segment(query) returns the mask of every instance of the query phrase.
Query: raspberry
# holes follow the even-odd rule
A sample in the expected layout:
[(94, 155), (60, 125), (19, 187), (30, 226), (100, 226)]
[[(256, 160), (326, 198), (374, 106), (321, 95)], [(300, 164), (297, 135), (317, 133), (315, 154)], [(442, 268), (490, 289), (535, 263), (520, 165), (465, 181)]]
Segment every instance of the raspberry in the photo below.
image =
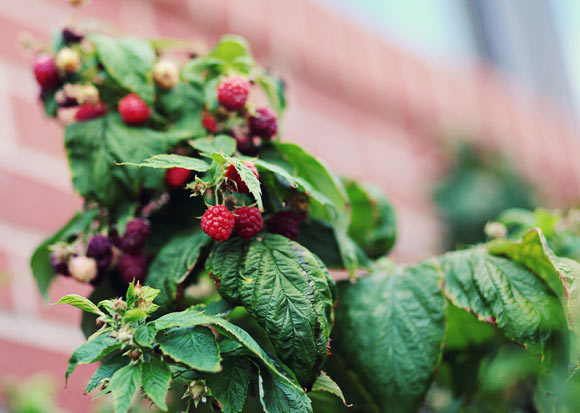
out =
[(237, 145), (237, 150), (244, 155), (251, 156), (256, 156), (258, 153), (258, 145), (254, 141), (254, 137), (249, 135), (239, 134), (235, 134), (235, 137)]
[(147, 105), (137, 94), (131, 93), (121, 99), (118, 104), (118, 110), (125, 123), (131, 125), (139, 125), (146, 121), (149, 117), (151, 112)]
[(258, 136), (264, 139), (270, 139), (276, 134), (277, 130), (277, 119), (276, 115), (270, 108), (264, 107), (256, 110), (256, 116), (251, 116), (249, 119), (249, 123), (250, 133), (254, 135)]
[(95, 105), (89, 104), (85, 104), (81, 105), (75, 115), (75, 120), (80, 122), (97, 118), (102, 116), (106, 113), (106, 109), (102, 102)]
[(62, 32), (62, 36), (64, 43), (68, 45), (71, 44), (78, 43), (82, 40), (84, 36), (82, 35), (70, 28), (64, 28)]
[(142, 283), (145, 279), (148, 271), (148, 260), (146, 255), (142, 253), (134, 255), (128, 254), (124, 254), (119, 258), (118, 269), (122, 277), (123, 281), (127, 284), (131, 283), (134, 280)]
[(134, 254), (140, 251), (144, 246), (150, 235), (150, 226), (148, 222), (138, 218), (134, 218), (127, 224), (125, 233), (120, 242), (120, 248), (127, 253)]
[(84, 256), (77, 256), (71, 258), (68, 266), (71, 276), (79, 282), (88, 283), (97, 277), (98, 271), (97, 261), (95, 259)]
[(188, 180), (191, 174), (190, 170), (184, 168), (174, 167), (176, 168), (171, 168), (167, 170), (165, 177), (165, 181), (168, 186), (175, 188), (179, 188), (183, 187)]
[(55, 60), (57, 68), (62, 72), (67, 73), (74, 73), (80, 70), (81, 66), (81, 58), (79, 54), (74, 50), (70, 48), (62, 48), (58, 53)]
[(107, 237), (103, 235), (94, 235), (90, 240), (87, 249), (86, 256), (97, 260), (98, 268), (103, 269), (108, 268), (112, 260), (113, 253), (112, 249), (113, 245), (112, 241)]
[(295, 240), (299, 235), (299, 228), (301, 223), (305, 218), (305, 213), (299, 213), (289, 210), (276, 212), (267, 222), (268, 230), (272, 233), (280, 234), (290, 239)]
[(50, 254), (50, 263), (55, 273), (65, 276), (71, 276), (68, 268), (68, 261), (66, 256), (62, 256), (57, 252), (55, 251)]
[(154, 65), (153, 72), (153, 76), (155, 81), (161, 88), (165, 89), (169, 89), (175, 86), (179, 81), (179, 68), (174, 62), (166, 60), (161, 60)]
[(35, 59), (33, 67), (34, 72), (37, 82), (42, 88), (47, 89), (54, 89), (60, 85), (61, 81), (56, 65), (52, 56), (45, 54), (41, 54)]
[(221, 241), (227, 240), (230, 236), (234, 227), (235, 221), (234, 214), (222, 205), (218, 205), (208, 208), (207, 211), (202, 215), (201, 222), (202, 230), (212, 238)]
[(248, 239), (259, 233), (263, 226), (263, 220), (262, 215), (258, 208), (254, 207), (240, 207), (234, 211), (235, 219), (235, 231), (244, 239)]
[[(230, 190), (236, 192), (244, 194), (250, 193), (249, 188), (243, 180), (233, 164), (230, 164), (227, 169), (225, 175), (227, 179), (231, 181)], [(257, 179), (259, 179), (259, 174), (253, 162), (249, 161), (245, 161), (244, 163), (248, 169), (250, 169)]]
[(210, 132), (213, 133), (217, 132), (218, 128), (217, 127), (217, 121), (215, 117), (211, 115), (208, 111), (204, 111), (203, 114), (202, 119), (202, 123), (205, 129)]
[(230, 111), (235, 111), (243, 109), (246, 103), (250, 89), (250, 83), (244, 78), (237, 76), (232, 76), (223, 80), (218, 87), (217, 92), (218, 101), (223, 107)]

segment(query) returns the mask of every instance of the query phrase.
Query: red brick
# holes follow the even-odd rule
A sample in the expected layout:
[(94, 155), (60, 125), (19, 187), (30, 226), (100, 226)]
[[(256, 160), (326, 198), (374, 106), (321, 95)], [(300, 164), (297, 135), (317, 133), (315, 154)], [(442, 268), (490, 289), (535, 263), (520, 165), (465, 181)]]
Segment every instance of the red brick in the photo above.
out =
[(56, 302), (63, 296), (69, 294), (77, 294), (83, 296), (88, 297), (94, 288), (88, 284), (80, 283), (69, 277), (64, 277), (60, 276), (56, 278), (51, 286), (48, 302), (38, 301), (39, 313), (41, 317), (64, 322), (76, 325), (80, 325), (82, 311), (72, 306), (62, 304), (56, 305), (51, 305)]
[(12, 307), (12, 294), (10, 286), (12, 278), (12, 274), (10, 270), (7, 254), (3, 251), (0, 251), (0, 309), (8, 309)]

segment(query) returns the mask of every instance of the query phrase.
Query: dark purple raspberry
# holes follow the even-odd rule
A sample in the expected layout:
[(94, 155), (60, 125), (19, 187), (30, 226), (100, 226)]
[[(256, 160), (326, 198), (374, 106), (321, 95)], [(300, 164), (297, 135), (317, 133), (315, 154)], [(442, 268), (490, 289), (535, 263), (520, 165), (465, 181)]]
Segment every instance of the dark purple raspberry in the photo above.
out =
[(89, 257), (96, 259), (99, 269), (103, 269), (107, 268), (110, 264), (112, 259), (113, 253), (112, 249), (113, 245), (112, 241), (107, 237), (103, 235), (94, 235), (89, 242), (86, 255)]
[(62, 32), (63, 42), (67, 45), (78, 43), (82, 40), (84, 36), (83, 35), (76, 32), (70, 28), (64, 28)]
[(259, 209), (255, 207), (240, 207), (234, 211), (235, 219), (235, 230), (243, 239), (247, 239), (251, 238), (261, 231), (263, 224), (263, 220), (262, 215)]
[(118, 265), (118, 270), (122, 277), (123, 281), (127, 284), (131, 283), (133, 280), (138, 281), (142, 284), (146, 277), (148, 269), (148, 260), (146, 255), (142, 253), (134, 255), (128, 254), (121, 255)]
[(120, 242), (120, 247), (125, 253), (134, 254), (140, 251), (144, 247), (146, 242), (150, 235), (150, 226), (148, 222), (142, 219), (134, 218), (127, 224), (125, 233)]
[(65, 276), (71, 276), (68, 268), (68, 260), (63, 256), (56, 251), (53, 251), (50, 256), (50, 263), (54, 271), (58, 274)]
[(248, 156), (256, 156), (259, 151), (259, 144), (256, 143), (255, 140), (261, 140), (258, 138), (254, 139), (254, 136), (239, 134), (235, 134), (235, 137), (237, 145), (237, 150), (242, 154)]
[(277, 132), (277, 119), (276, 115), (270, 108), (264, 107), (256, 110), (256, 116), (251, 116), (249, 119), (250, 134), (255, 135), (267, 140), (272, 138)]
[(299, 213), (289, 210), (277, 211), (268, 221), (267, 224), (268, 230), (272, 233), (280, 234), (290, 239), (295, 240), (299, 235), (299, 229), (300, 225), (305, 218), (305, 213)]

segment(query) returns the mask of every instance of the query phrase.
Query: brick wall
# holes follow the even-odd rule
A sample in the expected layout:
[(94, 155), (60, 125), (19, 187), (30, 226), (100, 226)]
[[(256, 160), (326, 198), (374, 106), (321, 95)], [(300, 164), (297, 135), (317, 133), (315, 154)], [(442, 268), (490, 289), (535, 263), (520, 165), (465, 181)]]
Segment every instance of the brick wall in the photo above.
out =
[[(444, 140), (462, 134), (504, 151), (519, 171), (538, 185), (551, 204), (563, 204), (579, 197), (580, 164), (573, 158), (580, 152), (577, 122), (555, 106), (513, 85), (509, 85), (485, 66), (439, 67), (412, 55), (311, 0), (157, 0), (95, 0), (87, 7), (73, 14), (64, 0), (0, 0), (0, 194), (0, 272), (5, 276), (0, 279), (0, 375), (27, 376), (37, 370), (49, 370), (61, 384), (68, 352), (83, 341), (77, 326), (81, 314), (69, 308), (48, 307), (41, 302), (28, 268), (28, 259), (38, 241), (62, 225), (82, 202), (72, 192), (62, 144), (62, 132), (58, 126), (44, 119), (37, 101), (37, 89), (29, 69), (29, 59), (21, 52), (18, 40), (23, 31), (48, 39), (51, 26), (88, 17), (110, 21), (124, 32), (140, 35), (197, 38), (211, 44), (228, 31), (244, 35), (252, 44), (257, 58), (287, 80), (290, 106), (283, 126), (284, 136), (323, 157), (331, 167), (341, 173), (383, 186), (397, 209), (401, 235), (395, 256), (404, 261), (436, 253), (441, 230), (429, 198), (433, 182), (445, 169), (441, 147)], [(92, 369), (86, 368), (73, 375), (74, 383), (60, 393), (59, 402), (71, 411), (86, 411), (90, 399), (81, 395), (81, 385)], [(87, 293), (88, 289), (69, 280), (60, 279), (52, 290), (51, 301), (66, 292)]]

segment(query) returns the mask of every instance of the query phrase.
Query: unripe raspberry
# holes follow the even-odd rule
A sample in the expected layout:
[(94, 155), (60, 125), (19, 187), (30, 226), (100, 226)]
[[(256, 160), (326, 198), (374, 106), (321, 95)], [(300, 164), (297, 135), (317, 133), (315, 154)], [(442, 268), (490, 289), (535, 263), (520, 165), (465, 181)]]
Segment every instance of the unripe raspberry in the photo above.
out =
[(89, 83), (84, 85), (79, 88), (76, 97), (80, 105), (81, 104), (90, 104), (95, 105), (99, 103), (99, 92), (97, 88), (92, 84)]
[(202, 230), (212, 238), (221, 241), (227, 240), (231, 234), (235, 224), (235, 219), (234, 214), (222, 205), (209, 207), (202, 217), (201, 222)]
[(225, 109), (232, 111), (237, 111), (243, 109), (246, 103), (250, 90), (250, 83), (245, 79), (239, 76), (232, 76), (223, 80), (218, 87), (217, 92), (218, 101)]
[(211, 115), (208, 111), (204, 111), (202, 117), (202, 123), (205, 129), (210, 132), (213, 133), (217, 132), (218, 129), (217, 125), (217, 121), (215, 117)]
[(100, 102), (95, 105), (91, 104), (84, 104), (79, 107), (75, 115), (75, 120), (80, 122), (93, 119), (98, 118), (102, 116), (106, 113), (106, 109), (102, 102)]
[(36, 80), (41, 87), (47, 89), (54, 89), (60, 85), (61, 81), (56, 65), (52, 56), (45, 54), (41, 54), (35, 59), (33, 67), (34, 72)]
[(123, 280), (127, 285), (134, 281), (139, 282), (143, 282), (146, 277), (148, 269), (148, 260), (144, 253), (140, 253), (135, 255), (125, 254), (121, 256), (118, 264), (118, 268)]
[(107, 237), (103, 235), (94, 235), (90, 240), (87, 249), (87, 257), (96, 259), (99, 269), (104, 269), (108, 267), (111, 263), (113, 255), (112, 249), (113, 245), (112, 241)]
[(98, 269), (97, 262), (95, 259), (84, 256), (78, 256), (70, 258), (69, 263), (69, 271), (72, 277), (78, 281), (84, 283), (88, 283), (95, 279), (98, 273)]
[(166, 60), (161, 60), (154, 65), (153, 72), (153, 76), (155, 81), (160, 87), (165, 89), (169, 89), (175, 86), (179, 81), (179, 68), (174, 62)]
[(277, 132), (277, 119), (276, 115), (270, 108), (264, 107), (256, 110), (256, 115), (249, 118), (249, 122), (250, 134), (255, 135), (267, 140), (272, 138)]
[(81, 66), (81, 58), (77, 51), (70, 48), (62, 48), (58, 53), (56, 57), (56, 65), (58, 69), (62, 72), (67, 73), (74, 73), (80, 70)]
[(277, 211), (267, 222), (268, 230), (272, 233), (280, 234), (290, 239), (295, 240), (299, 235), (300, 225), (307, 215), (303, 213), (297, 213), (291, 210)]
[(151, 111), (147, 105), (137, 94), (131, 93), (121, 99), (118, 104), (118, 110), (124, 122), (130, 125), (139, 125), (145, 122), (149, 118)]
[(120, 242), (120, 248), (125, 252), (133, 254), (139, 252), (144, 246), (151, 233), (150, 226), (148, 222), (142, 219), (136, 218), (127, 223), (125, 233)]
[(176, 168), (171, 168), (166, 171), (165, 180), (166, 184), (170, 187), (175, 188), (182, 188), (188, 181), (191, 174), (191, 171), (187, 169), (175, 167)]
[(255, 207), (240, 207), (234, 211), (235, 219), (235, 230), (243, 239), (247, 239), (251, 238), (261, 231), (263, 224), (263, 220), (262, 215), (259, 209)]
[[(250, 193), (249, 189), (245, 182), (242, 179), (239, 173), (233, 164), (230, 164), (227, 169), (225, 175), (228, 180), (231, 181), (228, 187), (231, 191), (246, 194)], [(257, 179), (259, 179), (259, 174), (256, 167), (254, 163), (250, 161), (244, 161), (245, 166), (250, 169)]]

